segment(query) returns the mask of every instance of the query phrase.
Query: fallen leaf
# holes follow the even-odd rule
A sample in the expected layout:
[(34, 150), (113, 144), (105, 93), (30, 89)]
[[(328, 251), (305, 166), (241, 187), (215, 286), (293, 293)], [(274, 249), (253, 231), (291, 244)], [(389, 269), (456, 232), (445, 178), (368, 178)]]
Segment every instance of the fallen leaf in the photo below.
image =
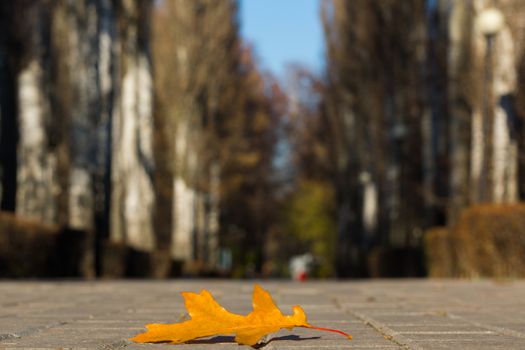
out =
[(231, 313), (217, 303), (209, 291), (203, 290), (199, 293), (185, 292), (181, 293), (185, 301), (185, 305), (191, 319), (180, 323), (170, 324), (146, 324), (147, 331), (129, 339), (139, 343), (146, 343), (169, 342), (173, 344), (184, 343), (199, 338), (217, 335), (236, 334), (235, 341), (240, 344), (253, 346), (264, 336), (284, 328), (302, 327), (338, 333), (350, 339), (350, 335), (338, 330), (316, 327), (308, 324), (305, 312), (300, 306), (293, 306), (293, 315), (283, 315), (272, 299), (269, 293), (258, 285), (255, 285), (253, 295), (253, 311), (246, 316)]

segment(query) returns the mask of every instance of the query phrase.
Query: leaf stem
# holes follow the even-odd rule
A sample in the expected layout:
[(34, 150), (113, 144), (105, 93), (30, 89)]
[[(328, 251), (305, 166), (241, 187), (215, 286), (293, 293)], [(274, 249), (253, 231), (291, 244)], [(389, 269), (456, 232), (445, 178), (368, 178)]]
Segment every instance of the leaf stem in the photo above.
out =
[(349, 339), (353, 339), (351, 335), (339, 330), (327, 328), (317, 327), (310, 325), (305, 325), (301, 327), (303, 327), (318, 330), (322, 331), (326, 331), (330, 332), (337, 333), (344, 336)]

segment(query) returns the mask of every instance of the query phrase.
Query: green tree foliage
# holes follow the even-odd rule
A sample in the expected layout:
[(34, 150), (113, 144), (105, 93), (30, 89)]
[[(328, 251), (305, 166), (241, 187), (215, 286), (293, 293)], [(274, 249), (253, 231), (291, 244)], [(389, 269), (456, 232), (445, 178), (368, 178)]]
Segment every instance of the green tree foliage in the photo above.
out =
[(312, 181), (306, 180), (299, 183), (297, 188), (291, 197), (287, 212), (287, 229), (298, 242), (298, 245), (303, 252), (311, 252), (317, 260), (319, 266), (317, 273), (319, 277), (328, 277), (333, 276), (335, 272), (336, 234), (336, 229), (334, 217), (335, 202), (333, 188), (330, 184), (317, 181)]

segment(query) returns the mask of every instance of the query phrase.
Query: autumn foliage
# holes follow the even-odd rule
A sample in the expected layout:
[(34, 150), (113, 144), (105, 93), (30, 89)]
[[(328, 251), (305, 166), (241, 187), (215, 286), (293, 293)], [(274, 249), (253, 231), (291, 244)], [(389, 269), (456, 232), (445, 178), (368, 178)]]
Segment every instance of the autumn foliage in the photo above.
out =
[(216, 302), (209, 291), (203, 290), (199, 293), (183, 292), (182, 295), (185, 301), (185, 305), (191, 319), (184, 322), (173, 324), (152, 324), (146, 325), (148, 331), (130, 339), (136, 342), (143, 343), (169, 342), (175, 344), (187, 342), (194, 339), (221, 334), (236, 334), (235, 341), (240, 344), (249, 345), (255, 345), (266, 335), (277, 331), (283, 328), (303, 327), (334, 332), (341, 334), (351, 339), (350, 335), (340, 331), (315, 327), (308, 324), (305, 312), (300, 306), (294, 306), (292, 315), (286, 316), (277, 308), (269, 293), (259, 286), (255, 284), (253, 295), (253, 311), (246, 316), (230, 313)]

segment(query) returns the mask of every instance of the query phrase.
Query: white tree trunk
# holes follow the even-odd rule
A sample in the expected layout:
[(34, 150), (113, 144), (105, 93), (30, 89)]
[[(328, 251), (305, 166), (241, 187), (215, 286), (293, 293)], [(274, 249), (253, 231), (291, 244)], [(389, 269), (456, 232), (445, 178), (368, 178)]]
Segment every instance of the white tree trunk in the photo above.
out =
[[(472, 104), (471, 97), (466, 89), (471, 87), (472, 77), (470, 57), (472, 57), (471, 48), (472, 35), (471, 31), (472, 23), (472, 10), (469, 2), (452, 2), (452, 6), (449, 21), (448, 82), (448, 101), (450, 113), (449, 127), (450, 181), (449, 191), (450, 195), (448, 210), (448, 223), (454, 223), (459, 211), (469, 205), (470, 197), (469, 189), (471, 185), (470, 169), (472, 165), (472, 161), (476, 162), (475, 157), (471, 157), (472, 143), (477, 137), (476, 111)], [(478, 189), (477, 184), (473, 188)]]
[(377, 186), (368, 172), (363, 172), (360, 177), (360, 181), (363, 188), (363, 207), (362, 216), (363, 226), (365, 230), (365, 234), (369, 235), (373, 235), (377, 229), (378, 223), (378, 211), (379, 207), (378, 202), (378, 193)]
[[(198, 162), (198, 142), (197, 137), (198, 130), (194, 122), (198, 119), (198, 115), (188, 96), (184, 96), (181, 100), (183, 104), (180, 109), (180, 114), (176, 120), (176, 137), (174, 141), (175, 167), (174, 182), (173, 181), (174, 201), (172, 223), (172, 242), (173, 246), (172, 253), (175, 259), (179, 259), (185, 262), (191, 262), (196, 258), (195, 254), (197, 251), (197, 241), (200, 237), (198, 222), (199, 222), (199, 194), (196, 188), (196, 182)], [(179, 59), (182, 64), (186, 61), (183, 54)], [(183, 72), (190, 67), (183, 67), (180, 68)]]
[(172, 241), (172, 254), (174, 258), (184, 261), (189, 261), (193, 259), (193, 236), (194, 211), (195, 193), (193, 188), (189, 186), (181, 177), (174, 178), (173, 192), (174, 200), (173, 210)]
[(45, 119), (49, 111), (49, 106), (43, 92), (42, 77), (43, 71), (38, 59), (33, 59), (21, 72), (18, 79), (19, 130), (20, 136), (18, 148), (17, 201), (16, 214), (50, 223), (54, 223), (56, 215), (56, 203), (54, 199), (58, 187), (56, 183), (56, 156), (48, 151), (48, 138), (46, 134)]
[[(487, 50), (487, 40), (477, 27), (473, 26), (473, 53), (472, 60), (480, 72), (476, 77), (476, 85), (492, 84), (488, 88), (492, 90), (493, 99), (489, 102), (478, 98), (479, 103), (474, 106), (474, 114), (472, 148), (472, 183), (476, 184), (482, 171), (483, 147), (484, 142), (490, 142), (492, 149), (492, 157), (490, 165), (491, 187), (489, 196), (495, 203), (516, 201), (518, 197), (517, 150), (518, 148), (517, 141), (513, 136), (516, 116), (514, 115), (512, 97), (516, 93), (517, 83), (517, 61), (520, 56), (520, 47), (516, 44), (522, 42), (524, 29), (521, 21), (516, 20), (520, 17), (519, 13), (525, 13), (525, 8), (520, 0), (504, 0), (495, 4), (503, 13), (505, 20), (505, 25), (493, 39), (492, 57), (490, 62), (486, 62), (484, 58)], [(481, 121), (484, 104), (493, 112), (494, 117), (492, 127), (493, 131), (492, 140), (487, 141), (483, 134)], [(486, 8), (494, 6), (491, 2), (483, 0), (474, 0), (474, 17)], [(485, 81), (482, 72), (486, 64), (492, 65), (493, 79), (491, 83)], [(474, 201), (480, 200), (475, 195)], [(477, 190), (472, 194), (479, 194)]]
[(122, 82), (121, 98), (118, 102), (118, 111), (113, 115), (114, 121), (113, 134), (112, 211), (111, 234), (114, 241), (123, 242), (135, 248), (150, 251), (155, 247), (155, 241), (153, 229), (153, 214), (154, 196), (153, 179), (152, 128), (153, 124), (152, 111), (152, 87), (151, 68), (145, 53), (137, 53), (124, 57), (126, 69)]
[(495, 60), (494, 88), (495, 101), (494, 140), (493, 138), (494, 152), (493, 166), (494, 172), (494, 197), (495, 202), (511, 202), (516, 201), (518, 197), (517, 150), (517, 140), (511, 137), (514, 116), (512, 108), (505, 110), (504, 108), (510, 106), (504, 106), (505, 101), (509, 104), (509, 97), (514, 95), (517, 87), (517, 71), (516, 52), (513, 35), (507, 26), (498, 36), (496, 40), (495, 51), (496, 55)]

